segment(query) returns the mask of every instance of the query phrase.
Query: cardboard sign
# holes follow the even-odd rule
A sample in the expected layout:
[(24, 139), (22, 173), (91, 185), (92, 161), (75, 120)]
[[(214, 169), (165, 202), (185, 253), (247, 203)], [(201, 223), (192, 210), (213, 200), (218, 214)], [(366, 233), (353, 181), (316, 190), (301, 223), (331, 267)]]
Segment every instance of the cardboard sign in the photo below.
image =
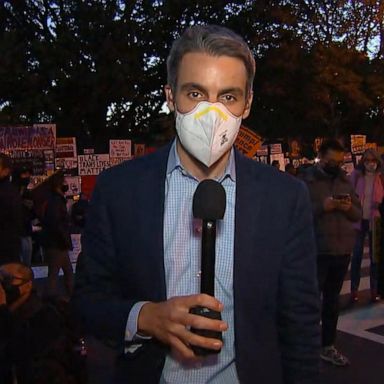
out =
[(131, 156), (131, 140), (110, 140), (110, 149), (109, 153), (111, 158), (130, 158)]
[(256, 155), (257, 151), (262, 145), (262, 137), (257, 134), (251, 130), (242, 125), (240, 129), (237, 137), (235, 143), (236, 148), (246, 156), (251, 158)]
[(105, 169), (110, 168), (110, 161), (109, 154), (94, 154), (90, 155), (78, 155), (78, 167), (80, 176), (91, 175), (97, 175), (101, 173)]
[(94, 150), (95, 152), (94, 148), (86, 148), (88, 149), (84, 149), (83, 152), (84, 155), (89, 154), (94, 154)]
[(66, 191), (65, 196), (70, 197), (77, 195), (79, 195), (81, 192), (81, 177), (79, 176), (67, 176), (66, 175), (65, 180), (68, 186), (69, 187), (67, 193)]
[(55, 125), (36, 125), (32, 126), (12, 126), (0, 127), (0, 151), (19, 150), (28, 150), (37, 149), (41, 150), (54, 148), (56, 141), (56, 129)]
[(280, 168), (281, 171), (285, 171), (285, 161), (284, 154), (280, 153), (282, 154), (272, 154), (270, 157), (270, 162), (272, 165), (272, 162), (277, 160), (279, 162)]
[(270, 144), (270, 151), (271, 155), (276, 155), (284, 153), (282, 151), (282, 145), (280, 143), (276, 143), (274, 144)]
[(351, 175), (355, 168), (353, 162), (347, 162), (342, 165), (342, 169), (345, 171), (348, 176)]
[(112, 167), (118, 165), (123, 162), (126, 161), (133, 159), (131, 157), (127, 158), (122, 157), (114, 158), (110, 157), (110, 167)]
[(69, 253), (69, 257), (71, 261), (71, 263), (76, 263), (79, 255), (80, 254), (82, 249), (81, 244), (81, 234), (71, 234), (72, 248), (74, 248), (67, 253)]
[(267, 145), (263, 145), (265, 146), (262, 146), (257, 150), (256, 155), (259, 157), (264, 156), (268, 156), (268, 152), (269, 150)]
[(134, 144), (135, 157), (139, 157), (144, 155), (145, 153), (145, 144)]
[(55, 165), (56, 169), (62, 169), (67, 170), (76, 169), (78, 165), (78, 159), (76, 158), (57, 158), (59, 159), (55, 159)]
[(365, 146), (365, 150), (369, 149), (373, 149), (373, 150), (377, 151), (377, 143), (366, 143)]
[(360, 154), (364, 153), (366, 144), (366, 135), (351, 135), (351, 152), (354, 154)]
[(34, 175), (45, 175), (45, 159), (44, 152), (40, 150), (26, 150), (24, 151), (9, 151), (8, 153), (11, 158), (12, 156), (13, 164), (15, 169), (20, 168), (31, 168)]
[(70, 158), (72, 159), (77, 158), (77, 154), (76, 139), (75, 137), (67, 137), (63, 138), (58, 138), (56, 139), (56, 143), (55, 154), (56, 158)]

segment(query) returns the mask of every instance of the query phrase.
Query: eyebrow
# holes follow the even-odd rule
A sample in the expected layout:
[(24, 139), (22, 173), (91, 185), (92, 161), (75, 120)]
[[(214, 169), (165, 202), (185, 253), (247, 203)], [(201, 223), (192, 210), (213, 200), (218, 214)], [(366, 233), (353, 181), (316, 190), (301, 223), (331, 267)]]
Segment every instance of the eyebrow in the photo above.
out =
[[(208, 94), (208, 93), (207, 89), (203, 86), (197, 83), (190, 82), (188, 83), (182, 84), (181, 89), (181, 91), (184, 91), (192, 89), (196, 89), (206, 94)], [(219, 95), (230, 93), (235, 94), (241, 96), (245, 93), (244, 92), (241, 88), (237, 87), (228, 87), (230, 88), (226, 88), (219, 90)]]

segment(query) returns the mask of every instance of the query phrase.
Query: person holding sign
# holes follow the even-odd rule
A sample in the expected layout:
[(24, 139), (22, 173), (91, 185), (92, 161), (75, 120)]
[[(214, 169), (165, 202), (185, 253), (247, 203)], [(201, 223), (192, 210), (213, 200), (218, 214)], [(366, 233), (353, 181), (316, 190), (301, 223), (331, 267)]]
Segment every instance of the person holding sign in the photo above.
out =
[[(199, 26), (190, 27), (173, 44), (168, 60), (168, 83), (165, 88), (167, 104), (175, 116), (177, 138), (166, 147), (154, 153), (111, 168), (100, 175), (90, 203), (83, 240), (82, 268), (77, 275), (75, 300), (88, 328), (98, 337), (114, 342), (121, 350), (115, 382), (154, 383), (313, 383), (317, 375), (319, 350), (319, 302), (316, 278), (315, 246), (310, 202), (307, 188), (300, 182), (241, 155), (233, 146), (242, 121), (249, 115), (253, 97), (252, 86), (255, 70), (255, 63), (250, 49), (240, 36), (222, 26)], [(193, 216), (192, 205), (197, 187), (205, 179), (213, 179), (224, 191), (225, 213), (223, 217), (208, 217), (205, 225), (201, 215)], [(200, 293), (201, 272), (200, 251), (204, 228), (211, 229), (209, 219), (218, 219), (215, 241), (214, 296)], [(209, 318), (199, 315), (202, 308), (222, 315)], [(211, 351), (207, 356), (200, 356), (201, 349)], [(222, 334), (222, 340), (211, 336), (218, 334)]]
[(358, 291), (360, 280), (360, 272), (364, 249), (364, 244), (367, 234), (369, 238), (370, 270), (370, 279), (371, 299), (373, 303), (380, 300), (378, 293), (378, 279), (377, 262), (380, 256), (374, 254), (373, 236), (381, 232), (380, 217), (381, 219), (379, 208), (384, 198), (384, 178), (381, 174), (381, 159), (379, 154), (374, 149), (368, 149), (365, 152), (358, 167), (351, 175), (351, 181), (360, 200), (363, 210), (363, 219), (356, 224), (357, 236), (351, 263), (351, 302), (358, 302)]

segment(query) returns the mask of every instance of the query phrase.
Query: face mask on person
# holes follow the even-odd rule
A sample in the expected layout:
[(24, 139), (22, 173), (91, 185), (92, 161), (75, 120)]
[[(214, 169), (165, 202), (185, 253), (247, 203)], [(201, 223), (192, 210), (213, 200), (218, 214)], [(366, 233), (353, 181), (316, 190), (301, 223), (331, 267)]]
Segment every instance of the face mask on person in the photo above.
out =
[(368, 161), (364, 163), (365, 168), (367, 172), (371, 172), (372, 173), (376, 172), (377, 168), (377, 166), (378, 166), (376, 162), (375, 162)]
[(336, 177), (338, 174), (340, 170), (340, 167), (337, 165), (330, 164), (326, 164), (323, 166), (323, 170), (329, 175), (333, 177)]
[(62, 185), (61, 189), (63, 193), (64, 193), (68, 192), (69, 188), (70, 187), (66, 184), (65, 184), (63, 185)]
[(212, 103), (204, 101), (200, 103), (190, 112), (183, 114), (176, 110), (176, 130), (181, 143), (186, 150), (195, 158), (208, 167), (209, 167), (221, 158), (232, 146), (237, 136), (241, 124), (242, 118), (234, 115), (221, 103)]
[(25, 187), (27, 187), (30, 183), (30, 178), (28, 177), (26, 178), (21, 178), (20, 181), (21, 185)]
[(11, 284), (4, 284), (3, 286), (5, 293), (6, 297), (6, 301), (7, 305), (11, 305), (17, 301), (20, 297), (21, 295), (19, 287)]

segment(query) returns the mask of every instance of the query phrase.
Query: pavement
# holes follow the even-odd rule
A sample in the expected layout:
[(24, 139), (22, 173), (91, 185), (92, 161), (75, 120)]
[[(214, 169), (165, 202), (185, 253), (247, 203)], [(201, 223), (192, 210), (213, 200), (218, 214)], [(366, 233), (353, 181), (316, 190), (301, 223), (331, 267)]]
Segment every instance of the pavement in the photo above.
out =
[[(340, 301), (342, 309), (338, 325), (337, 348), (350, 359), (351, 365), (347, 367), (335, 367), (327, 363), (321, 363), (321, 384), (384, 384), (384, 301), (374, 304), (370, 303), (369, 278), (369, 260), (366, 253), (363, 260), (362, 277), (359, 294), (359, 300), (357, 304), (351, 305), (349, 299), (350, 273), (347, 274), (341, 294)], [(88, 358), (88, 368), (89, 384), (110, 384), (112, 375), (113, 363), (115, 357), (115, 352), (91, 336), (87, 336)], [(41, 268), (35, 271), (38, 275), (37, 286), (40, 291), (44, 289), (46, 269)]]

